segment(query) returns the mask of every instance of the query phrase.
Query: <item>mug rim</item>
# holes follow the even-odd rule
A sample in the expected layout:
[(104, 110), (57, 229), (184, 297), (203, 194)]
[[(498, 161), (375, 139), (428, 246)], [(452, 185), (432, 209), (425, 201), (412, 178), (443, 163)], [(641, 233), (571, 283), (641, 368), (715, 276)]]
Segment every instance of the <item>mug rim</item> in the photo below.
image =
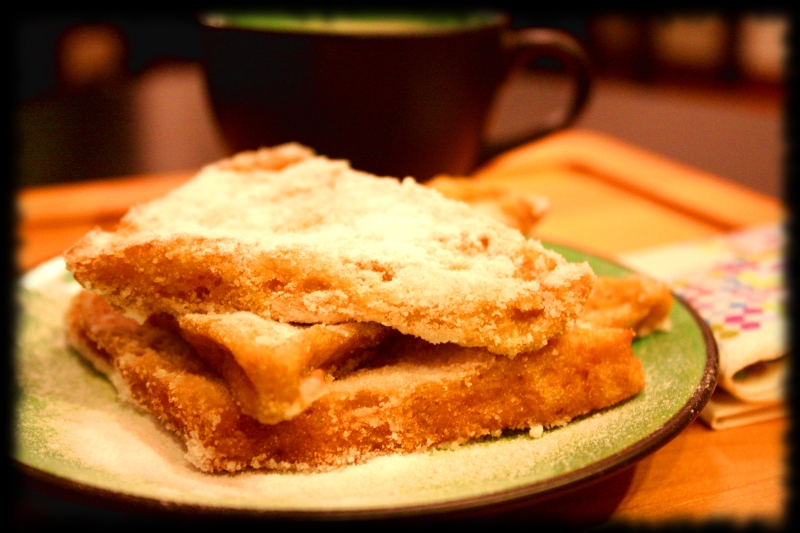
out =
[[(287, 11), (249, 10), (221, 10), (205, 11), (197, 15), (197, 19), (201, 26), (216, 30), (238, 31), (251, 33), (306, 36), (315, 36), (353, 38), (375, 37), (384, 38), (409, 38), (469, 33), (503, 26), (508, 24), (509, 18), (505, 12), (499, 10), (483, 9), (470, 9), (453, 11), (467, 14), (485, 17), (485, 21), (470, 23), (443, 24), (439, 27), (430, 27), (422, 30), (400, 31), (371, 31), (364, 29), (357, 31), (342, 31), (318, 29), (311, 30), (299, 28), (257, 27), (230, 24), (225, 18), (231, 14), (249, 14), (288, 13)], [(384, 13), (378, 12), (364, 11), (359, 13), (373, 15), (425, 15), (424, 11), (415, 12), (411, 10)]]

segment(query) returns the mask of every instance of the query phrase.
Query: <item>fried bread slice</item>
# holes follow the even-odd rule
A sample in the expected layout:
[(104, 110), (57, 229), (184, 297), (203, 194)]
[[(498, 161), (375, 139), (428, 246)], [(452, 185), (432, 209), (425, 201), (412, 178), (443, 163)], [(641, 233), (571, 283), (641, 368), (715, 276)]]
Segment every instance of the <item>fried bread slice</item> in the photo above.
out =
[(449, 198), (466, 202), (474, 209), (486, 214), (509, 226), (517, 229), (524, 234), (530, 234), (534, 227), (550, 208), (550, 202), (548, 198), (538, 195), (528, 194), (481, 182), (474, 178), (443, 175), (439, 175), (425, 182), (425, 185), (433, 188)]
[[(392, 330), (378, 324), (352, 322), (335, 325), (302, 325), (279, 323), (250, 313), (240, 312), (229, 314), (186, 315), (177, 319), (181, 335), (194, 346), (199, 356), (223, 377), (243, 412), (265, 423), (274, 423), (291, 418), (306, 408), (320, 395), (327, 384), (325, 376), (342, 376), (370, 355), (367, 349), (373, 347), (388, 336)], [(638, 336), (644, 336), (657, 329), (667, 329), (673, 297), (665, 283), (644, 277), (614, 278), (599, 276), (580, 321), (604, 327), (634, 328)]]
[(634, 329), (638, 336), (644, 336), (658, 330), (668, 330), (670, 326), (669, 316), (673, 303), (673, 297), (667, 283), (640, 275), (633, 275), (625, 278), (617, 278), (605, 276), (598, 276), (593, 290), (579, 320), (600, 326), (629, 328)]
[(66, 264), (80, 284), (105, 298), (115, 309), (142, 322), (152, 314), (228, 313), (245, 311), (278, 321), (303, 323), (376, 322), (431, 342), (485, 347), (492, 352), (510, 355), (539, 348), (566, 330), (580, 312), (591, 291), (595, 276), (587, 263), (568, 263), (563, 257), (504, 224), (409, 178), (401, 181), (353, 170), (346, 161), (328, 159), (294, 143), (240, 155), (205, 167), (194, 179), (158, 200), (132, 208), (113, 231), (92, 230), (65, 253)]
[(124, 398), (153, 415), (186, 445), (188, 462), (205, 472), (234, 472), (249, 468), (280, 470), (321, 470), (362, 462), (381, 454), (414, 452), (449, 443), (460, 443), (480, 437), (500, 435), (503, 430), (558, 426), (578, 416), (622, 402), (644, 389), (644, 376), (640, 362), (632, 355), (632, 330), (578, 325), (539, 351), (520, 354), (513, 358), (499, 357), (482, 348), (467, 348), (448, 343), (436, 345), (408, 336), (389, 337), (381, 346), (381, 356), (369, 359), (364, 367), (332, 382), (322, 396), (293, 419), (268, 426), (242, 413), (222, 378), (208, 368), (192, 348), (178, 333), (151, 317), (143, 326), (116, 313), (99, 297), (84, 290), (73, 299), (67, 314), (68, 343), (109, 377)]
[(224, 379), (243, 412), (263, 423), (271, 424), (290, 419), (305, 409), (322, 394), (326, 386), (326, 375), (343, 373), (366, 355), (365, 350), (374, 347), (394, 331), (380, 324), (350, 322), (331, 325), (296, 325), (269, 320), (245, 311), (228, 314), (190, 314), (179, 317), (177, 323), (180, 333), (195, 349), (200, 357)]

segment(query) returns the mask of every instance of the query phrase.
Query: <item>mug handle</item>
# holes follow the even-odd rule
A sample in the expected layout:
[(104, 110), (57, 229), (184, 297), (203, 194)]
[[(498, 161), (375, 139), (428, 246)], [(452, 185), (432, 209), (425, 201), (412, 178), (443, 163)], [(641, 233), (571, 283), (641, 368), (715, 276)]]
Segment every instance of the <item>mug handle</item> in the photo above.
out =
[(515, 72), (525, 69), (530, 62), (543, 57), (555, 59), (561, 63), (573, 82), (573, 94), (566, 109), (558, 109), (549, 114), (544, 123), (538, 129), (514, 139), (490, 144), (484, 143), (478, 163), (482, 163), (501, 153), (520, 145), (535, 140), (555, 131), (565, 128), (574, 122), (587, 103), (592, 85), (590, 54), (583, 43), (576, 37), (564, 30), (548, 28), (528, 28), (517, 30), (508, 30), (504, 36), (503, 45), (511, 62), (506, 74), (506, 80)]

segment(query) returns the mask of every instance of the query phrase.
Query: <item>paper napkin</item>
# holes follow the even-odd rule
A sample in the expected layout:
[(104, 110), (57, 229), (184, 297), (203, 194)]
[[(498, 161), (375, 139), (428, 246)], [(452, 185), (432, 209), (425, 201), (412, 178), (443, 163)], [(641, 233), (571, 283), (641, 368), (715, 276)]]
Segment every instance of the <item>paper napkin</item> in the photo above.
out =
[(719, 377), (717, 389), (700, 417), (716, 430), (786, 415), (785, 392), (789, 362), (787, 335), (786, 294), (784, 262), (785, 231), (781, 223), (750, 228), (705, 239), (657, 247), (621, 255), (618, 259), (630, 267), (668, 283), (674, 292), (685, 299), (709, 325), (719, 348)]

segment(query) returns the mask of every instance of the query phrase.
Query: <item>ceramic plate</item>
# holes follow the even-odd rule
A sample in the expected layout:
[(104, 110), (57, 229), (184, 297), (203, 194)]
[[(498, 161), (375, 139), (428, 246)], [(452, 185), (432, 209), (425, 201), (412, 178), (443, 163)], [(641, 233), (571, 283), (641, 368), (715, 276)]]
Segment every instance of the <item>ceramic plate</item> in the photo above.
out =
[[(61, 322), (67, 299), (79, 288), (58, 258), (26, 274), (19, 283), (18, 294), (20, 312), (15, 356), (17, 393), (14, 458), (28, 476), (55, 488), (133, 505), (213, 513), (217, 512), (266, 515), (276, 517), (393, 517), (441, 513), (548, 497), (611, 474), (663, 446), (698, 415), (716, 385), (717, 353), (710, 331), (686, 303), (678, 299), (671, 315), (672, 329), (634, 341), (634, 352), (644, 366), (646, 385), (643, 392), (619, 406), (581, 418), (534, 439), (524, 432), (504, 434), (501, 438), (479, 441), (453, 449), (386, 457), (327, 473), (301, 474), (247, 473), (232, 475), (210, 475), (197, 472), (185, 462), (181, 443), (148, 416), (119, 401), (112, 384), (65, 346)], [(549, 245), (573, 261), (588, 261), (599, 275), (624, 276), (630, 272), (614, 262), (563, 247)]]

